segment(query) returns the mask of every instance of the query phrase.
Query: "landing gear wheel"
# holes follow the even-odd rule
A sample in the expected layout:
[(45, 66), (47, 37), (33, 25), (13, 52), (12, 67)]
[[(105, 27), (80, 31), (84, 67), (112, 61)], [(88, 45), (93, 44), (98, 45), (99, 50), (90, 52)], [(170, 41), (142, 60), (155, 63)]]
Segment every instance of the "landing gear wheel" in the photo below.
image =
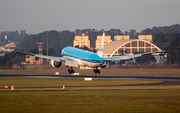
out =
[(71, 72), (74, 74), (75, 72), (72, 68)]
[(93, 69), (94, 73), (97, 74), (96, 69)]
[(97, 68), (97, 73), (100, 74), (100, 70), (98, 69)]
[(98, 69), (93, 69), (94, 73), (96, 74), (100, 74), (100, 70)]
[(71, 74), (71, 70), (69, 68), (68, 70), (69, 74)]
[(76, 72), (72, 69), (72, 67), (69, 69), (68, 70), (69, 74), (74, 73)]

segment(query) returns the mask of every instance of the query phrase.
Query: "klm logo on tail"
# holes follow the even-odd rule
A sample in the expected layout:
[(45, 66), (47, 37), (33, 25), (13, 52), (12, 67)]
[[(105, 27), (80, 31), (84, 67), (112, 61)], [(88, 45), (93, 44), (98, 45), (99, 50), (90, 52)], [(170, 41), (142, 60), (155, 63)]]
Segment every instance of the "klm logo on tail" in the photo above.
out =
[(103, 33), (103, 34), (100, 45), (99, 50), (97, 54), (98, 54), (98, 56), (102, 57), (103, 56), (103, 52), (104, 42), (105, 33)]
[(102, 45), (100, 45), (99, 51), (103, 51)]

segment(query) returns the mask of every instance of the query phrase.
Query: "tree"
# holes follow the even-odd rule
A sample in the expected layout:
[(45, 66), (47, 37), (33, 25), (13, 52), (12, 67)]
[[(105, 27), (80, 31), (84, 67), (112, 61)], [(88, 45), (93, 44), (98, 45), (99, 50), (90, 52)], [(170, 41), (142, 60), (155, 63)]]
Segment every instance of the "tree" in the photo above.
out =
[(177, 63), (180, 64), (180, 34), (178, 37), (173, 40), (167, 50), (167, 63), (173, 64)]
[(31, 49), (27, 52), (30, 53), (39, 54), (39, 49), (37, 48), (33, 49)]
[[(57, 52), (55, 52), (53, 48), (49, 48), (48, 51), (48, 56), (59, 56), (61, 55)], [(43, 55), (47, 55), (47, 54), (46, 50), (43, 50)]]
[(86, 46), (82, 47), (79, 48), (81, 49), (90, 51), (88, 47)]
[[(156, 62), (156, 60), (154, 56), (152, 55), (143, 55), (140, 57), (136, 58), (136, 64), (142, 64), (140, 65), (144, 64), (142, 65), (149, 64), (155, 64)], [(139, 53), (137, 52), (135, 53), (133, 54), (135, 54)]]
[(137, 39), (138, 35), (137, 37), (137, 33), (136, 30), (132, 29), (129, 30), (129, 35), (131, 39)]
[(6, 53), (4, 56), (0, 57), (0, 66), (7, 66), (12, 67), (13, 64), (20, 64), (21, 61), (25, 59), (25, 55), (14, 53), (16, 52), (9, 52), (11, 53)]

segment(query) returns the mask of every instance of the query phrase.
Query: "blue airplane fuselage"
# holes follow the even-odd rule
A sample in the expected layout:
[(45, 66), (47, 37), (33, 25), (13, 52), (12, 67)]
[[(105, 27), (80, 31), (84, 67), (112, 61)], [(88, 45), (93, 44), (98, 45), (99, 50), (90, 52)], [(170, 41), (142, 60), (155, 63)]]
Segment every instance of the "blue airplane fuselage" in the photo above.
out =
[(62, 57), (68, 57), (73, 58), (78, 60), (76, 61), (80, 61), (81, 63), (90, 67), (97, 67), (101, 65), (102, 63), (103, 65), (104, 60), (105, 59), (100, 57), (95, 53), (91, 52), (76, 48), (72, 47), (65, 47), (62, 51), (61, 53)]

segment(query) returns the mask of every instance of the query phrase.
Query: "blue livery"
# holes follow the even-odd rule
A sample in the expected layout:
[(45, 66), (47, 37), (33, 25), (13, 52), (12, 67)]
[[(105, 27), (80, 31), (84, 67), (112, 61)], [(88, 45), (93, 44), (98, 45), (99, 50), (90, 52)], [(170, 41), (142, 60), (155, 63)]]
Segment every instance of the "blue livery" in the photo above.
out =
[(61, 54), (64, 58), (66, 56), (71, 57), (82, 60), (92, 63), (103, 63), (104, 62), (104, 58), (99, 57), (96, 53), (88, 52), (90, 51), (85, 51), (81, 49), (70, 47), (66, 47), (62, 50)]

